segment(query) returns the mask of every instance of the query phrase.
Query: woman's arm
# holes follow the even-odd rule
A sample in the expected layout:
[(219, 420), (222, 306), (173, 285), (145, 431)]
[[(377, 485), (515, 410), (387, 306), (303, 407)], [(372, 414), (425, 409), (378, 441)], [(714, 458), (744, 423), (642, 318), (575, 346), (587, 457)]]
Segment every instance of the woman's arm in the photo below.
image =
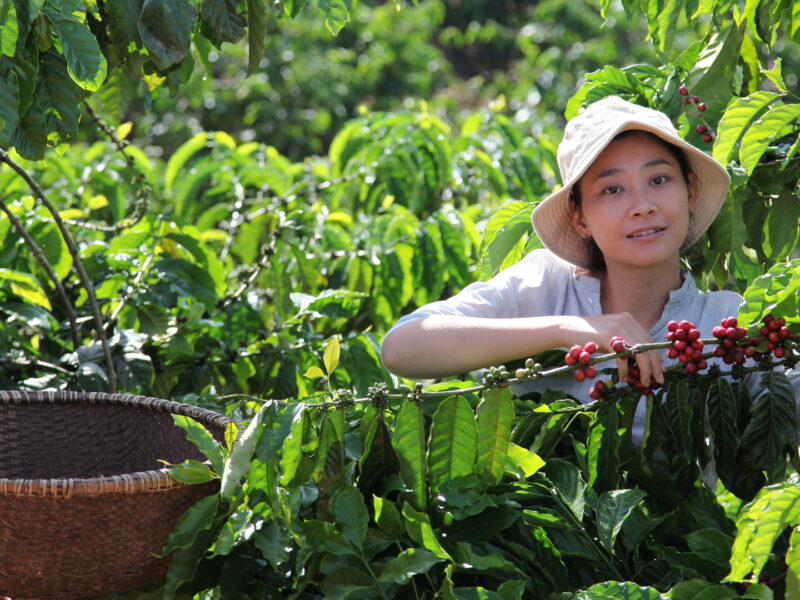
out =
[[(448, 376), (533, 355), (548, 349), (596, 342), (601, 351), (610, 352), (610, 339), (615, 336), (622, 336), (629, 344), (652, 343), (652, 337), (627, 313), (585, 317), (573, 316), (550, 316), (519, 318), (490, 318), (444, 315), (430, 315), (413, 320), (390, 332), (383, 341), (381, 353), (384, 364), (391, 371), (404, 377), (424, 379)], [(653, 351), (636, 356), (642, 383), (648, 385), (651, 375), (659, 382), (663, 381), (663, 361), (659, 352)], [(627, 361), (619, 360), (620, 377), (627, 377)]]

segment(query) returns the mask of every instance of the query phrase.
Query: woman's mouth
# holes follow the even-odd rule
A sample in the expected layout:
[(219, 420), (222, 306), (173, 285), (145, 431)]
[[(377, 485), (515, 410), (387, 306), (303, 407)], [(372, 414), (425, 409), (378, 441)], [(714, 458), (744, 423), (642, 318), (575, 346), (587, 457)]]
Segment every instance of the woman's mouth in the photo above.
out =
[(666, 229), (665, 227), (654, 227), (652, 228), (644, 229), (633, 233), (626, 236), (630, 239), (637, 239), (646, 238), (657, 234)]

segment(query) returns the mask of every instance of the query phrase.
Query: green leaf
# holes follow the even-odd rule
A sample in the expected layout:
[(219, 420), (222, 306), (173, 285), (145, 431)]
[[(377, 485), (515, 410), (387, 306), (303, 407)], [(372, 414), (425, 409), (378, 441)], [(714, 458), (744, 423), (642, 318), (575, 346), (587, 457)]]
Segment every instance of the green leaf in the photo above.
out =
[(714, 456), (717, 470), (721, 473), (727, 473), (739, 467), (734, 463), (739, 442), (739, 437), (736, 426), (737, 418), (736, 400), (728, 380), (720, 377), (712, 379), (707, 398), (708, 417), (713, 439)]
[(786, 133), (785, 129), (794, 121), (800, 117), (800, 103), (780, 106), (770, 109), (751, 125), (743, 137), (739, 154), (741, 164), (750, 176), (770, 143)]
[[(47, 145), (47, 126), (43, 108), (35, 96), (31, 101), (25, 113), (20, 120), (12, 138), (11, 144), (21, 156), (30, 160), (39, 160), (43, 158)], [(38, 90), (42, 82), (35, 88)]]
[(444, 290), (446, 280), (444, 276), (442, 267), (446, 260), (439, 226), (436, 221), (429, 219), (423, 222), (419, 231), (412, 263), (414, 271), (416, 303), (420, 306), (440, 299)]
[(382, 414), (378, 414), (372, 423), (367, 433), (364, 443), (364, 452), (359, 462), (358, 488), (365, 494), (370, 494), (375, 491), (382, 491), (382, 484), (384, 479), (396, 475), (399, 471), (399, 459), (391, 443), (391, 435), (386, 425)]
[(714, 143), (713, 152), (713, 157), (721, 163), (726, 165), (742, 135), (754, 120), (765, 111), (767, 106), (780, 95), (766, 91), (758, 91), (748, 96), (735, 99), (727, 108), (721, 119), (717, 128), (717, 137)]
[[(524, 237), (531, 233), (531, 215), (534, 205), (524, 201), (509, 201), (494, 213), (485, 228), (480, 251), (480, 265), (481, 279), (487, 279), (496, 274), (507, 261), (510, 253), (524, 242)], [(518, 261), (519, 257), (513, 253), (513, 259)]]
[(707, 528), (703, 528), (686, 535), (685, 538), (691, 551), (704, 559), (712, 561), (722, 565), (728, 565), (730, 560), (733, 541), (732, 537), (715, 529)]
[(755, 580), (764, 566), (776, 540), (788, 526), (796, 526), (800, 517), (800, 486), (790, 483), (782, 483), (763, 488), (752, 502), (742, 509), (736, 523), (737, 535), (734, 541), (731, 562), (731, 571), (724, 581), (742, 581), (749, 575)]
[(467, 400), (461, 396), (450, 396), (441, 402), (434, 415), (430, 433), (429, 448), (430, 479), (432, 487), (436, 489), (449, 480), (472, 473), (475, 465), (477, 446), (477, 431), (474, 415)]
[(248, 40), (248, 64), (247, 75), (249, 76), (258, 71), (260, 62), (264, 55), (266, 47), (265, 42), (267, 31), (268, 10), (265, 0), (247, 0), (247, 6), (248, 28), (247, 34)]
[(585, 505), (585, 498), (586, 484), (582, 479), (580, 469), (571, 463), (561, 459), (554, 458), (547, 461), (546, 474), (555, 487), (559, 496), (571, 510), (579, 522), (583, 520)]
[(684, 458), (689, 461), (692, 456), (694, 443), (691, 426), (692, 408), (689, 396), (689, 389), (687, 383), (669, 383), (666, 390), (664, 406), (666, 411), (669, 427), (675, 441)]
[(414, 575), (427, 573), (431, 567), (443, 560), (427, 550), (418, 548), (411, 548), (401, 552), (399, 555), (388, 562), (379, 575), (378, 580), (385, 582), (393, 582), (401, 585), (407, 583)]
[(588, 484), (598, 492), (616, 489), (619, 476), (620, 463), (618, 453), (620, 442), (618, 432), (618, 415), (615, 403), (608, 403), (600, 407), (596, 412), (589, 427), (587, 447), (588, 451), (587, 456), (589, 475)]
[(338, 338), (332, 337), (326, 345), (323, 352), (323, 360), (325, 368), (329, 376), (331, 375), (338, 365), (340, 354), (340, 348)]
[(326, 16), (325, 24), (329, 31), (335, 36), (339, 33), (346, 23), (350, 21), (350, 16), (352, 11), (356, 4), (356, 0), (318, 0), (319, 6), (324, 12)]
[(191, 0), (145, 0), (138, 21), (138, 28), (141, 39), (158, 69), (162, 71), (183, 60), (189, 49), (198, 14), (196, 3)]
[(304, 375), (307, 378), (311, 379), (324, 378), (326, 374), (317, 366), (313, 366), (308, 368)]
[(200, 532), (210, 527), (216, 514), (219, 503), (219, 496), (214, 494), (201, 499), (189, 508), (179, 519), (166, 541), (162, 554), (166, 555), (178, 548), (187, 548), (192, 545)]
[(79, 118), (79, 95), (77, 86), (70, 77), (67, 71), (67, 66), (63, 58), (51, 49), (42, 54), (41, 75), (41, 85), (37, 87), (39, 100), (43, 107), (49, 132), (58, 134), (62, 142), (68, 140), (77, 133)]
[(178, 549), (171, 559), (164, 584), (164, 600), (173, 600), (176, 591), (180, 585), (193, 580), (199, 563), (208, 550), (217, 534), (225, 518), (220, 516), (213, 521), (210, 526), (199, 532), (193, 542), (189, 547)]
[(400, 464), (400, 473), (406, 488), (410, 490), (411, 500), (417, 510), (424, 509), (427, 503), (427, 466), (425, 436), (425, 427), (422, 407), (408, 399), (404, 399), (397, 417), (392, 443), (398, 455)]
[(265, 418), (272, 422), (275, 411), (274, 403), (270, 402), (263, 405), (253, 418), (239, 439), (239, 444), (233, 450), (226, 461), (223, 469), (220, 493), (223, 497), (232, 498), (241, 482), (242, 478), (249, 469), (259, 438), (262, 423)]
[(779, 461), (784, 460), (785, 453), (796, 446), (797, 441), (796, 424), (796, 411), (793, 386), (785, 374), (777, 372), (762, 373), (760, 385), (764, 391), (756, 400), (751, 420), (743, 434), (742, 447), (748, 455), (748, 461), (752, 466), (760, 469), (769, 470)]
[(382, 530), (396, 538), (400, 538), (403, 534), (404, 530), (400, 514), (393, 502), (389, 500), (373, 495), (373, 504), (376, 523)]
[(141, 47), (141, 39), (138, 32), (137, 21), (143, 4), (143, 0), (105, 0), (105, 9), (109, 17), (108, 26), (111, 36), (115, 43), (122, 47), (127, 47), (132, 43)]
[(23, 299), (32, 304), (40, 306), (50, 311), (52, 308), (46, 294), (37, 279), (32, 275), (18, 271), (4, 268), (0, 268), (0, 283), (8, 283), (12, 292)]
[(167, 194), (171, 193), (173, 185), (180, 172), (189, 161), (193, 157), (209, 147), (209, 134), (206, 132), (202, 132), (195, 135), (190, 139), (179, 146), (169, 159), (164, 172), (164, 190)]
[(727, 27), (720, 29), (710, 37), (708, 42), (701, 51), (694, 66), (685, 79), (685, 83), (693, 95), (698, 95), (708, 107), (705, 115), (705, 119), (713, 119), (716, 115), (721, 115), (727, 106), (732, 94), (731, 87), (743, 35), (743, 29), (737, 27), (731, 22)]
[(507, 449), (506, 463), (505, 467), (515, 473), (521, 473), (525, 478), (530, 477), (545, 465), (545, 461), (536, 453), (515, 444), (509, 443)]
[(106, 79), (107, 71), (107, 64), (95, 37), (86, 25), (70, 14), (65, 14), (49, 3), (43, 7), (43, 12), (52, 24), (58, 35), (66, 61), (69, 75), (78, 86), (91, 92), (97, 91)]
[(15, 54), (19, 31), (16, 8), (13, 0), (3, 0), (0, 3), (0, 55), (5, 55), (11, 57)]
[(223, 473), (223, 454), (219, 444), (208, 430), (192, 418), (181, 415), (172, 414), (174, 423), (186, 432), (187, 439), (196, 445), (203, 454), (207, 457), (218, 474)]
[[(301, 411), (298, 418), (291, 422), (290, 432), (283, 440), (279, 461), (280, 477), (280, 483), (285, 487), (292, 487), (303, 483), (297, 476), (305, 474), (301, 468), (304, 459), (303, 450), (303, 442), (305, 430), (308, 424), (308, 411)], [(258, 456), (261, 461), (260, 443), (259, 448)], [(266, 432), (266, 428), (262, 433), (262, 437)]]
[(336, 524), (342, 532), (343, 536), (356, 548), (361, 548), (366, 537), (369, 520), (369, 515), (361, 492), (353, 486), (345, 486), (333, 497), (332, 510)]
[(759, 65), (760, 73), (773, 83), (780, 93), (785, 94), (788, 92), (788, 88), (782, 76), (782, 58), (776, 58), (772, 68), (768, 69), (765, 69)]
[(261, 462), (268, 463), (276, 451), (282, 447), (285, 440), (291, 432), (294, 424), (302, 417), (305, 405), (301, 403), (291, 403), (281, 407), (281, 411), (276, 411), (274, 405), (270, 411), (270, 416), (264, 423), (257, 447), (257, 457)]
[(452, 561), (452, 559), (442, 546), (437, 537), (431, 525), (429, 517), (427, 513), (416, 511), (408, 504), (404, 504), (402, 511), (406, 529), (411, 539), (430, 551), (436, 556), (444, 560)]
[(787, 565), (786, 590), (787, 588), (786, 600), (796, 600), (800, 599), (800, 529), (795, 526), (790, 538), (790, 545), (787, 551), (785, 560)]
[(200, 9), (200, 14), (202, 18), (213, 30), (220, 40), (233, 43), (238, 42), (244, 35), (245, 18), (236, 12), (236, 0), (203, 0)]
[(19, 92), (17, 84), (17, 78), (14, 71), (10, 70), (5, 78), (0, 77), (0, 145), (5, 146), (10, 142), (12, 134), (17, 127), (19, 119)]
[(482, 400), (476, 410), (478, 442), (477, 453), (477, 475), (491, 485), (499, 483), (504, 471), (511, 434), (511, 425), (514, 418), (514, 408), (511, 391), (507, 388), (496, 388), (485, 392)]
[(614, 554), (614, 544), (623, 524), (637, 504), (642, 501), (646, 494), (643, 490), (635, 489), (613, 490), (604, 493), (599, 497), (596, 512), (598, 536), (605, 549)]
[(581, 600), (606, 600), (610, 599), (621, 600), (668, 600), (666, 596), (662, 595), (657, 589), (650, 587), (644, 587), (632, 582), (624, 582), (608, 581), (596, 584), (590, 587), (578, 597)]
[(772, 200), (772, 205), (767, 213), (763, 228), (764, 238), (763, 249), (768, 258), (772, 261), (778, 261), (784, 259), (796, 245), (798, 237), (798, 221), (800, 221), (800, 210), (796, 195), (791, 191), (785, 190)]
[(174, 479), (181, 482), (189, 484), (199, 484), (208, 482), (218, 478), (218, 476), (207, 464), (192, 460), (186, 460), (177, 465), (170, 465), (168, 469), (169, 475)]

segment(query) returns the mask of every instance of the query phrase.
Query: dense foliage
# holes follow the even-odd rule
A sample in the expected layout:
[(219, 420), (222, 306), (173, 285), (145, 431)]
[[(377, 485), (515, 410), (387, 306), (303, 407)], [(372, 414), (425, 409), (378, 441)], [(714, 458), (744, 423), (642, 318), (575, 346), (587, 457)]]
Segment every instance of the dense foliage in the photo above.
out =
[[(224, 411), (238, 422), (221, 445), (192, 423), (180, 422), (210, 461), (173, 466), (173, 476), (190, 482), (219, 478), (221, 491), (191, 508), (169, 539), (174, 558), (167, 579), (151, 590), (154, 595), (236, 598), (798, 598), (800, 501), (794, 389), (780, 368), (795, 365), (800, 266), (797, 261), (800, 106), (792, 64), (797, 64), (800, 16), (792, 1), (622, 2), (624, 13), (607, 1), (586, 11), (569, 3), (509, 3), (506, 12), (475, 2), (371, 5), (329, 0), (305, 8), (305, 2), (0, 0), (0, 231), (1, 385), (21, 389), (121, 390), (179, 399)], [(701, 286), (739, 290), (747, 299), (738, 316), (759, 351), (766, 351), (760, 323), (769, 312), (787, 319), (784, 355), (696, 374), (672, 368), (666, 387), (644, 397), (619, 381), (598, 400), (563, 397), (557, 381), (575, 370), (549, 355), (427, 386), (393, 378), (378, 360), (381, 337), (400, 315), (495, 273), (539, 245), (529, 226), (532, 207), (557, 183), (553, 127), (588, 103), (611, 93), (666, 111), (689, 140), (712, 153), (731, 171), (734, 185), (718, 220), (685, 259)], [(508, 384), (533, 377), (551, 377), (553, 392), (514, 398)], [(630, 426), (638, 401), (648, 405), (645, 438), (634, 445)], [(603, 381), (613, 381), (613, 371), (597, 358)], [(648, 32), (652, 46), (637, 41), (638, 32)], [(754, 399), (747, 383), (767, 391)]]

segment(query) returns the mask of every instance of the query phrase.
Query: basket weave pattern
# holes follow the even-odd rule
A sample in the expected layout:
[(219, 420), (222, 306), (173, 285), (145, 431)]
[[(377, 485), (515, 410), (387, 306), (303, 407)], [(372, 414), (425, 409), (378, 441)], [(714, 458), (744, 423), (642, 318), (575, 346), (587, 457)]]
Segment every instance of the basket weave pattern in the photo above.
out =
[(165, 576), (169, 559), (152, 556), (161, 551), (178, 518), (196, 501), (216, 490), (216, 482), (190, 486), (171, 479), (158, 459), (177, 464), (186, 459), (205, 460), (197, 449), (173, 423), (172, 414), (186, 415), (200, 422), (221, 441), (228, 419), (217, 413), (169, 401), (139, 396), (73, 392), (0, 392), (0, 595), (15, 598), (69, 599), (130, 590)]

